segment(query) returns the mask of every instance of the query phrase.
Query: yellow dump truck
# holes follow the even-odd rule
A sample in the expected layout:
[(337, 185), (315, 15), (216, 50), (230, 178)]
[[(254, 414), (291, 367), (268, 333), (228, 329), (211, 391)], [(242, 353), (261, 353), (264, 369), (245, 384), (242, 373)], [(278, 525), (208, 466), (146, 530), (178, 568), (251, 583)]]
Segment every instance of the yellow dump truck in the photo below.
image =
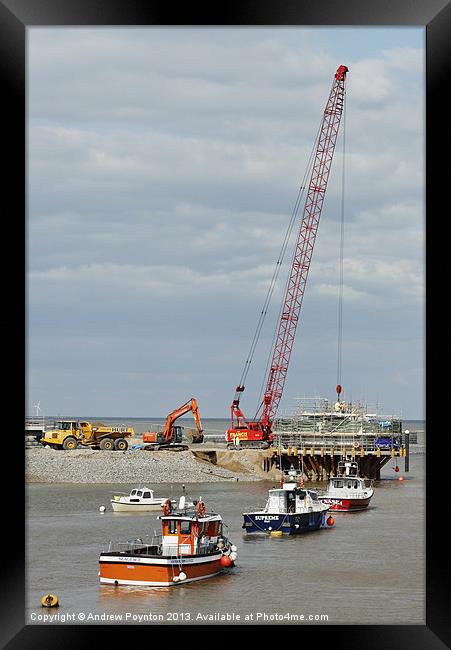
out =
[(87, 421), (69, 420), (57, 420), (53, 429), (46, 431), (40, 440), (41, 445), (68, 450), (75, 449), (78, 445), (90, 447), (94, 449), (126, 451), (128, 448), (128, 443), (126, 438), (136, 435), (133, 427), (119, 426), (105, 426), (101, 424), (93, 424)]

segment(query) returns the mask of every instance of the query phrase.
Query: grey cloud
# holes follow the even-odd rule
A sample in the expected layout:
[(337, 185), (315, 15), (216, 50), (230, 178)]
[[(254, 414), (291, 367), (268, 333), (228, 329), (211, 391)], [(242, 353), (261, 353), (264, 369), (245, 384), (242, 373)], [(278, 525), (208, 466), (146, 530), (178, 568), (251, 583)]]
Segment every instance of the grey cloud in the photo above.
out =
[[(137, 415), (164, 414), (183, 390), (205, 398), (205, 416), (226, 416), (231, 392), (238, 379), (326, 100), (336, 63), (322, 40), (277, 30), (256, 30), (243, 36), (237, 29), (199, 32), (195, 30), (32, 30), (29, 35), (29, 211), (27, 224), (29, 373), (30, 392), (53, 410)], [(345, 332), (346, 380), (355, 395), (380, 391), (420, 416), (423, 282), (422, 153), (422, 53), (415, 48), (384, 49), (378, 57), (356, 56), (350, 62), (347, 121), (345, 281)], [(301, 392), (334, 390), (336, 354), (337, 276), (341, 179), (339, 140), (316, 246), (284, 405)], [(291, 255), (289, 248), (246, 397), (255, 405)]]

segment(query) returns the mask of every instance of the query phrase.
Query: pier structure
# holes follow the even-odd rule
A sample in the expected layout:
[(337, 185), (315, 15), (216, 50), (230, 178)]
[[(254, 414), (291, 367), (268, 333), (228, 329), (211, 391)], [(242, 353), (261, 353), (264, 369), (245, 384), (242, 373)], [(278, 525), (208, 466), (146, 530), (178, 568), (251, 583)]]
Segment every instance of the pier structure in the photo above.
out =
[(39, 440), (45, 435), (46, 423), (45, 417), (38, 414), (34, 416), (30, 416), (25, 418), (25, 447), (27, 448), (40, 446)]
[[(381, 468), (394, 458), (404, 458), (404, 471), (409, 472), (409, 445), (411, 441), (408, 433), (402, 431), (402, 420), (396, 416), (384, 416), (368, 412), (362, 405), (339, 402), (331, 404), (324, 398), (308, 398), (300, 401), (300, 406), (293, 415), (278, 417), (273, 424), (274, 442), (270, 453), (263, 461), (263, 468), (268, 471), (275, 466), (282, 470), (289, 469), (291, 465), (303, 472), (306, 480), (313, 481), (328, 480), (335, 475), (339, 460), (346, 458), (354, 460), (358, 463), (360, 475), (365, 478), (380, 480)], [(394, 461), (398, 467), (398, 461)]]

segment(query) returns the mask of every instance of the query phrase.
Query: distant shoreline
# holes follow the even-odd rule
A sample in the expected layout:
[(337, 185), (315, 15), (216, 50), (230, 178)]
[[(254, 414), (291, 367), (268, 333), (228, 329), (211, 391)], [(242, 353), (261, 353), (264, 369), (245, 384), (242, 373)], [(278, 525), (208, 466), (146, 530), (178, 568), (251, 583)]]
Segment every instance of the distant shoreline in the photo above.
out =
[[(64, 414), (54, 415), (46, 415), (40, 414), (39, 417), (48, 420), (66, 419), (95, 420), (107, 419), (108, 420), (119, 420), (156, 421), (165, 421), (168, 416), (136, 416), (92, 415), (68, 415)], [(229, 422), (231, 417), (207, 417), (203, 416), (201, 420), (206, 421)], [(425, 427), (426, 423), (426, 419), (420, 419), (400, 418), (403, 423), (422, 423)], [(32, 414), (25, 416), (28, 418), (35, 418), (37, 414)], [(183, 416), (184, 421), (188, 420), (190, 416)]]

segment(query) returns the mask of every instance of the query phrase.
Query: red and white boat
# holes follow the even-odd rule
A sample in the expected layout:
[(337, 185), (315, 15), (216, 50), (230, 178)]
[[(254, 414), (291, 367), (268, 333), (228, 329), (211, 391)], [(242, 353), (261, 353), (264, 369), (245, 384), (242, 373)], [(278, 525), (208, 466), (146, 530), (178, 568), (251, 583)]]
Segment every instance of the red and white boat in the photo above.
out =
[(323, 503), (329, 506), (329, 510), (340, 511), (355, 511), (367, 508), (374, 492), (371, 480), (367, 486), (364, 479), (359, 476), (357, 463), (355, 461), (345, 460), (339, 462), (336, 476), (330, 479), (328, 487), (326, 492), (317, 497)]
[(186, 504), (185, 497), (181, 496), (178, 510), (172, 510), (172, 505), (169, 499), (165, 502), (162, 515), (158, 517), (162, 524), (162, 534), (146, 540), (140, 538), (121, 543), (110, 542), (108, 550), (100, 554), (99, 561), (100, 566), (99, 575), (101, 583), (117, 585), (137, 585), (153, 587), (168, 587), (212, 577), (234, 566), (237, 555), (236, 548), (223, 533), (223, 524), (221, 516), (212, 512), (207, 512), (203, 500), (194, 501), (191, 507)]

